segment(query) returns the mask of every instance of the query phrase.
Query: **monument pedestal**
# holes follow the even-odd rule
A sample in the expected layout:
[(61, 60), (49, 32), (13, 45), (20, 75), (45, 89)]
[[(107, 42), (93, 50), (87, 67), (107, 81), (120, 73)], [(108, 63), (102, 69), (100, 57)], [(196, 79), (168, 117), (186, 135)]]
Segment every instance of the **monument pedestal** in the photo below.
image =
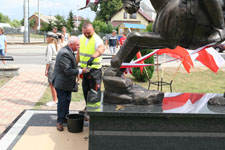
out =
[(177, 150), (206, 150), (204, 149), (216, 150), (225, 149), (225, 111), (224, 107), (210, 106), (207, 103), (210, 98), (216, 96), (218, 94), (202, 94), (182, 93), (177, 96), (171, 97), (171, 93), (166, 93), (162, 104), (145, 106), (125, 105), (125, 107), (117, 111), (116, 110), (116, 105), (102, 105), (100, 109), (87, 108), (90, 117), (89, 132), (89, 150), (164, 150), (168, 149)]

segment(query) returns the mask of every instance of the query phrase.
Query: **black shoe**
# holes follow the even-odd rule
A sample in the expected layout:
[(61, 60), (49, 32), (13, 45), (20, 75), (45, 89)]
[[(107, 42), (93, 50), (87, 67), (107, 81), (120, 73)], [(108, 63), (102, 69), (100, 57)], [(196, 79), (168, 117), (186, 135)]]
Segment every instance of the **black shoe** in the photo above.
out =
[(63, 131), (64, 129), (62, 124), (61, 123), (57, 123), (56, 126), (58, 131)]

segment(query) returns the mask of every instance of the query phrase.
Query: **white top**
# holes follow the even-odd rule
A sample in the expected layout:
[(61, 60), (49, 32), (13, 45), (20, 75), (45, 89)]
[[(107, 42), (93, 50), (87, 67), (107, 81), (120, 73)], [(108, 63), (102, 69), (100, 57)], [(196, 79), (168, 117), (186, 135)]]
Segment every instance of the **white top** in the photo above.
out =
[(46, 64), (50, 64), (52, 61), (53, 60), (57, 59), (56, 58), (57, 53), (56, 49), (55, 44), (48, 44), (46, 51)]
[[(101, 45), (103, 44), (103, 41), (100, 37), (100, 36), (95, 33), (93, 36), (94, 36), (95, 42), (95, 50)], [(89, 40), (87, 37), (86, 44), (86, 46)]]
[(64, 38), (65, 41), (68, 41), (69, 38), (69, 34), (67, 33), (65, 33)]
[(6, 41), (6, 36), (2, 34), (0, 36), (0, 49), (4, 50), (5, 48), (5, 43), (7, 40)]

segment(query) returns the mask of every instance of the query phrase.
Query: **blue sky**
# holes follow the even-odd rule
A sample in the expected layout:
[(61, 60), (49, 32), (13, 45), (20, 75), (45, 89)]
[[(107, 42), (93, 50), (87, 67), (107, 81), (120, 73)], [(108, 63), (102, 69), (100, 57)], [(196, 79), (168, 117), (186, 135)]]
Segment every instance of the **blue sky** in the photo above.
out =
[[(54, 16), (58, 14), (62, 16), (67, 17), (70, 10), (76, 15), (81, 16), (85, 18), (89, 18), (92, 22), (94, 20), (95, 16), (95, 12), (91, 11), (90, 8), (85, 9), (78, 11), (77, 8), (80, 8), (85, 6), (86, 0), (40, 0), (40, 13), (46, 15), (52, 15)], [(24, 0), (0, 0), (0, 12), (8, 16), (11, 20), (14, 19), (21, 20), (23, 17), (23, 10)], [(34, 12), (38, 12), (38, 8), (37, 3), (38, 5), (38, 0), (29, 0), (30, 12), (29, 11), (30, 17)], [(149, 1), (150, 0), (144, 0), (141, 2), (145, 2), (150, 4)]]
[[(40, 0), (40, 13), (46, 15), (53, 15), (53, 16), (58, 14), (63, 16), (66, 17), (71, 9), (75, 16), (76, 15), (81, 16), (85, 18), (89, 18), (92, 21), (95, 17), (95, 12), (91, 11), (90, 8), (85, 9), (78, 11), (77, 12), (77, 8), (80, 8), (85, 6), (86, 0)], [(11, 20), (14, 19), (21, 20), (23, 17), (23, 10), (24, 0), (0, 0), (0, 12), (8, 16)], [(30, 17), (34, 12), (38, 12), (38, 8), (37, 6), (38, 0), (29, 0), (30, 6)]]

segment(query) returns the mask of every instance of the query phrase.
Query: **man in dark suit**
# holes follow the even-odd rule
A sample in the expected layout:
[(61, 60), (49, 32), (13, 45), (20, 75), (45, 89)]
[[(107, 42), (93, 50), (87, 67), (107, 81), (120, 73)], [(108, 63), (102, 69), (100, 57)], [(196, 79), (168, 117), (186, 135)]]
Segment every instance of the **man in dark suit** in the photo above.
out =
[(57, 130), (59, 131), (63, 131), (63, 123), (65, 119), (65, 117), (69, 112), (69, 107), (71, 99), (71, 92), (73, 88), (75, 85), (76, 76), (78, 76), (78, 75), (86, 72), (86, 68), (81, 69), (77, 69), (77, 62), (75, 57), (74, 52), (78, 50), (80, 46), (80, 43), (78, 38), (74, 36), (71, 36), (68, 41), (68, 45), (62, 48), (58, 53), (56, 59), (55, 68), (53, 74), (53, 82), (52, 82), (56, 90), (57, 94), (58, 101), (57, 112)]

